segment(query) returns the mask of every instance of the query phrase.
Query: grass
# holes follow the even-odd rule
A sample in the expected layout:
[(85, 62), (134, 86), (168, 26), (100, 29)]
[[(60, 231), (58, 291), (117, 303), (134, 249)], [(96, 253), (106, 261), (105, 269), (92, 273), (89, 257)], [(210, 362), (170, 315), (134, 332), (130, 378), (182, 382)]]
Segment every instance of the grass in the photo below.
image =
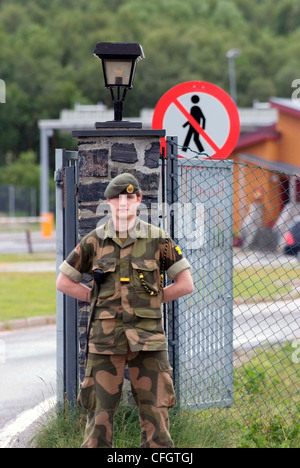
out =
[(253, 268), (251, 267), (243, 269), (236, 268), (234, 271), (234, 276), (233, 280), (234, 284), (234, 298), (241, 298), (245, 300), (250, 299), (257, 301), (269, 301), (287, 298), (289, 299), (289, 297), (294, 288), (293, 282), (299, 281), (300, 273), (300, 267), (294, 267), (289, 265), (284, 267), (274, 267), (270, 266), (262, 268)]
[(55, 273), (17, 273), (0, 273), (0, 282), (1, 286), (0, 295), (0, 321), (4, 322), (10, 320), (38, 316), (51, 315), (56, 313), (56, 291), (55, 287), (56, 277)]
[[(79, 448), (83, 442), (86, 419), (84, 413), (79, 407), (75, 410), (66, 413), (60, 412), (51, 414), (48, 422), (42, 426), (34, 439), (34, 444), (36, 448)], [(170, 414), (171, 435), (176, 447), (193, 448), (225, 448), (229, 443), (219, 431), (215, 424), (208, 422), (199, 424), (199, 420), (191, 413), (177, 412), (171, 409)], [(140, 431), (138, 410), (134, 407), (121, 404), (115, 417), (114, 432), (114, 447), (122, 449), (127, 448), (140, 448)]]
[(40, 252), (42, 253), (36, 253), (28, 254), (30, 253), (10, 254), (1, 254), (0, 257), (0, 265), (4, 263), (30, 262), (43, 261), (51, 261), (55, 262), (56, 258), (56, 256), (55, 252), (44, 253)]
[(292, 344), (288, 343), (284, 345), (271, 346), (266, 349), (259, 349), (251, 353), (251, 359), (246, 363), (235, 370), (235, 400), (236, 408), (230, 409), (228, 422), (234, 429), (237, 447), (248, 448), (300, 448), (300, 365), (299, 360)]
[[(171, 410), (170, 415), (171, 434), (176, 448), (300, 448), (300, 366), (299, 359), (294, 359), (297, 354), (290, 343), (254, 350), (247, 356), (248, 361), (234, 369), (234, 404), (232, 408), (226, 409), (216, 408), (203, 411), (188, 412)], [(85, 425), (85, 415), (80, 409), (73, 412), (54, 412), (46, 423), (39, 430), (35, 438), (34, 443), (37, 448), (73, 448), (78, 447), (82, 444)], [(140, 428), (138, 422), (138, 415), (135, 407), (121, 405), (115, 420), (115, 431), (114, 444), (116, 448), (134, 448), (139, 447)]]

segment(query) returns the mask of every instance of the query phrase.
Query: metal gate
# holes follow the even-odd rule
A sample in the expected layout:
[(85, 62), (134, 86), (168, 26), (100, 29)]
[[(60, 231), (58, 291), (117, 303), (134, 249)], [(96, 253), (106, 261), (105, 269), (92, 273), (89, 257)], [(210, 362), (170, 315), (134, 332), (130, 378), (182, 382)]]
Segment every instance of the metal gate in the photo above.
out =
[(167, 206), (163, 208), (162, 213), (166, 228), (183, 251), (191, 266), (195, 289), (193, 294), (175, 301), (169, 305), (167, 327), (170, 356), (174, 371), (174, 379), (177, 396), (178, 406), (185, 408), (203, 409), (220, 406), (228, 407), (232, 405), (233, 383), (233, 292), (232, 274), (233, 270), (233, 233), (232, 229), (233, 193), (233, 167), (230, 161), (224, 161), (189, 159), (178, 159), (177, 138), (167, 138), (167, 156), (164, 160), (163, 169), (163, 197)]
[[(56, 191), (56, 214), (57, 274), (59, 273), (58, 268), (78, 243), (78, 206), (77, 201), (78, 171), (77, 162), (79, 153), (62, 149), (56, 149), (56, 169), (55, 173)], [(78, 367), (78, 315), (77, 300), (76, 300), (57, 291), (57, 399), (62, 406), (66, 397), (69, 403), (75, 403), (78, 389), (78, 376), (79, 372)]]

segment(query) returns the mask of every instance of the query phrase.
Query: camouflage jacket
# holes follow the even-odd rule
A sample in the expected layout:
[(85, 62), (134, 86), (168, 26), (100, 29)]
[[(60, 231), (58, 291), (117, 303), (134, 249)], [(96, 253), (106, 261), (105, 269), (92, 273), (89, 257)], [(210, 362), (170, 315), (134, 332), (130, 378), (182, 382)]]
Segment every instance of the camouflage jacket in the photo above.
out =
[(105, 274), (104, 281), (97, 296), (95, 283), (91, 295), (91, 310), (95, 305), (95, 310), (89, 340), (89, 352), (97, 354), (126, 354), (129, 346), (132, 351), (158, 351), (167, 349), (161, 311), (162, 291), (161, 267), (162, 263), (169, 279), (173, 279), (182, 271), (190, 267), (188, 261), (183, 257), (181, 252), (167, 233), (156, 227), (139, 220), (124, 242), (115, 235), (112, 219), (83, 238), (79, 244), (60, 267), (60, 271), (76, 282), (82, 282), (84, 272), (93, 275), (93, 270), (101, 268)]

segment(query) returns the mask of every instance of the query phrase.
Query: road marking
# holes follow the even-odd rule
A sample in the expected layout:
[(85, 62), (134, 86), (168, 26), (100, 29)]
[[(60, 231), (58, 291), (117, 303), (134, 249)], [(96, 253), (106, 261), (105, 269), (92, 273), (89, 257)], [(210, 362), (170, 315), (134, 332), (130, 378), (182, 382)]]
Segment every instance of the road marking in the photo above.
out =
[(11, 422), (7, 423), (4, 427), (0, 432), (0, 448), (9, 448), (15, 440), (18, 435), (22, 433), (27, 429), (43, 415), (48, 411), (54, 407), (56, 403), (56, 397), (50, 397), (50, 398), (39, 404), (35, 407), (31, 409), (25, 411), (19, 415), (16, 419)]

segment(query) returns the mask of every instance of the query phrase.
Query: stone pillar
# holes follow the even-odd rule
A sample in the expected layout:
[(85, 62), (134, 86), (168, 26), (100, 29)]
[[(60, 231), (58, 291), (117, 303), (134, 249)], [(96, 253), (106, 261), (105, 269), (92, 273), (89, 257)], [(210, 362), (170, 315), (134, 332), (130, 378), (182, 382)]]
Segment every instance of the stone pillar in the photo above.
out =
[[(160, 150), (160, 138), (165, 136), (165, 130), (143, 130), (141, 124), (128, 122), (107, 122), (105, 123), (96, 123), (95, 130), (74, 131), (72, 136), (78, 139), (79, 164), (79, 183), (78, 192), (79, 214), (79, 235), (80, 239), (95, 228), (107, 212), (107, 206), (104, 199), (104, 192), (111, 179), (120, 174), (126, 172), (133, 174), (139, 181), (143, 194), (143, 206), (148, 208), (148, 215), (151, 205), (157, 207), (160, 172), (159, 166)], [(86, 304), (80, 304), (79, 316), (80, 338), (81, 351), (84, 351), (86, 342), (86, 331), (89, 311)], [(81, 352), (80, 366), (82, 378), (84, 356)], [(147, 215), (144, 211), (142, 215), (145, 220)], [(153, 217), (148, 222), (156, 223)], [(87, 276), (86, 281), (90, 280)]]

